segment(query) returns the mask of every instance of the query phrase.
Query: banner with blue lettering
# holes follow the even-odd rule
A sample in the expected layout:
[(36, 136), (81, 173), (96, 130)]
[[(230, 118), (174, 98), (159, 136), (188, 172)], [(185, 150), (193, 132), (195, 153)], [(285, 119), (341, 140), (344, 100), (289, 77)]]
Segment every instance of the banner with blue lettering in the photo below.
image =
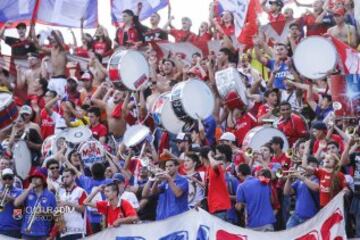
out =
[(343, 199), (344, 193), (341, 192), (324, 208), (316, 215), (311, 219), (296, 227), (285, 231), (275, 232), (258, 232), (236, 226), (226, 222), (214, 216), (203, 210), (191, 210), (182, 214), (167, 219), (162, 221), (140, 224), (122, 225), (118, 228), (112, 228), (94, 235), (85, 239), (90, 240), (106, 239), (125, 240), (216, 240), (257, 240), (261, 239), (272, 240), (283, 240), (296, 239), (301, 240), (310, 239), (314, 240), (329, 239), (346, 239), (345, 228), (345, 220), (343, 206)]
[(138, 5), (141, 1), (142, 7), (139, 18), (141, 20), (143, 20), (149, 17), (154, 13), (165, 7), (169, 5), (169, 0), (131, 0), (126, 1), (122, 0), (111, 0), (111, 10), (112, 22), (114, 25), (118, 25), (118, 23), (122, 22), (122, 12), (127, 9), (131, 9), (136, 14)]

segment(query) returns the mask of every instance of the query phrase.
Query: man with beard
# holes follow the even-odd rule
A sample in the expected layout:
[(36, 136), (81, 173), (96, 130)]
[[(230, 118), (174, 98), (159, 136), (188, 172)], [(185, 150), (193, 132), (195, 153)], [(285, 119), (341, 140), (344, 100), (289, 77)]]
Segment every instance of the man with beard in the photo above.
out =
[(85, 219), (83, 214), (85, 210), (83, 203), (87, 196), (84, 189), (76, 185), (75, 181), (76, 177), (76, 172), (72, 169), (65, 169), (63, 172), (63, 187), (65, 188), (60, 188), (59, 193), (58, 191), (59, 197), (58, 207), (63, 207), (65, 210), (64, 216), (65, 227), (65, 231), (60, 233), (60, 239), (69, 240), (73, 240), (80, 239), (84, 237), (86, 232), (85, 225)]
[(161, 93), (168, 91), (170, 91), (172, 86), (173, 86), (177, 83), (176, 74), (176, 65), (174, 61), (170, 59), (163, 59), (162, 62), (162, 66), (163, 74), (165, 75), (161, 76), (160, 74), (156, 74), (156, 70), (152, 69), (153, 74), (152, 75), (152, 80), (156, 85), (156, 89)]

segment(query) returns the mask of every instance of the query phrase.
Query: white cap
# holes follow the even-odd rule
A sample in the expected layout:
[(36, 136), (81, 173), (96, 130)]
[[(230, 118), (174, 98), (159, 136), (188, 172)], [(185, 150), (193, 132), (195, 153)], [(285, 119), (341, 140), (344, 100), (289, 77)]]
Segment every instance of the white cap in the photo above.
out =
[(236, 141), (236, 138), (234, 134), (230, 132), (226, 132), (222, 134), (220, 138), (220, 142), (222, 140), (234, 142)]
[(6, 168), (2, 170), (1, 175), (3, 177), (7, 175), (15, 176), (14, 175), (14, 174), (13, 170), (9, 168)]
[(185, 133), (183, 132), (181, 132), (177, 134), (176, 140), (178, 140), (183, 141), (185, 138)]
[(20, 110), (19, 113), (22, 114), (27, 114), (31, 115), (33, 111), (32, 112), (32, 108), (28, 105), (23, 105)]

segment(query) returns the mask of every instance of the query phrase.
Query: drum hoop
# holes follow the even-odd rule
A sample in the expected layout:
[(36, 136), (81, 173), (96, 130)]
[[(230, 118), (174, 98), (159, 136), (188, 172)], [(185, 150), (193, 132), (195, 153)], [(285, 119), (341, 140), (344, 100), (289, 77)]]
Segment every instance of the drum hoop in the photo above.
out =
[[(310, 37), (303, 38), (297, 46), (298, 46), (303, 42), (306, 41), (313, 39), (320, 39), (325, 40), (332, 46), (333, 52), (335, 56), (336, 60), (333, 65), (332, 68), (333, 69), (335, 68), (337, 64), (338, 56), (335, 45), (334, 45), (332, 41), (327, 38), (319, 36), (308, 36)], [(298, 48), (296, 47), (294, 50), (293, 58), (294, 66), (297, 70), (298, 72), (298, 70), (295, 63), (297, 58), (296, 56), (297, 50)], [(315, 80), (319, 80), (324, 78), (325, 76), (317, 78), (311, 78), (309, 79)]]
[(187, 85), (189, 81), (197, 81), (201, 83), (202, 84), (204, 84), (204, 86), (209, 88), (210, 92), (210, 93), (215, 100), (215, 97), (210, 87), (202, 81), (198, 79), (190, 79), (188, 80), (183, 82), (177, 83), (179, 84), (183, 84), (182, 88), (181, 86), (180, 97), (179, 95), (181, 105), (183, 110), (186, 114), (186, 118), (187, 117), (192, 119), (195, 120), (197, 119), (193, 119), (189, 113), (184, 106), (184, 104), (182, 103), (183, 91), (183, 87), (184, 89), (185, 85)]

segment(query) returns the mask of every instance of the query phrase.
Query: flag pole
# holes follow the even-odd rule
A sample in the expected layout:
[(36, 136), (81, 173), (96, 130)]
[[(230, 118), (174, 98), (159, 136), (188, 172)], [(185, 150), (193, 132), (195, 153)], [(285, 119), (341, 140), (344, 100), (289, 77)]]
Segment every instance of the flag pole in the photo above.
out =
[(35, 21), (37, 20), (38, 9), (39, 11), (40, 0), (36, 0), (32, 14), (30, 23), (31, 25), (35, 25)]

